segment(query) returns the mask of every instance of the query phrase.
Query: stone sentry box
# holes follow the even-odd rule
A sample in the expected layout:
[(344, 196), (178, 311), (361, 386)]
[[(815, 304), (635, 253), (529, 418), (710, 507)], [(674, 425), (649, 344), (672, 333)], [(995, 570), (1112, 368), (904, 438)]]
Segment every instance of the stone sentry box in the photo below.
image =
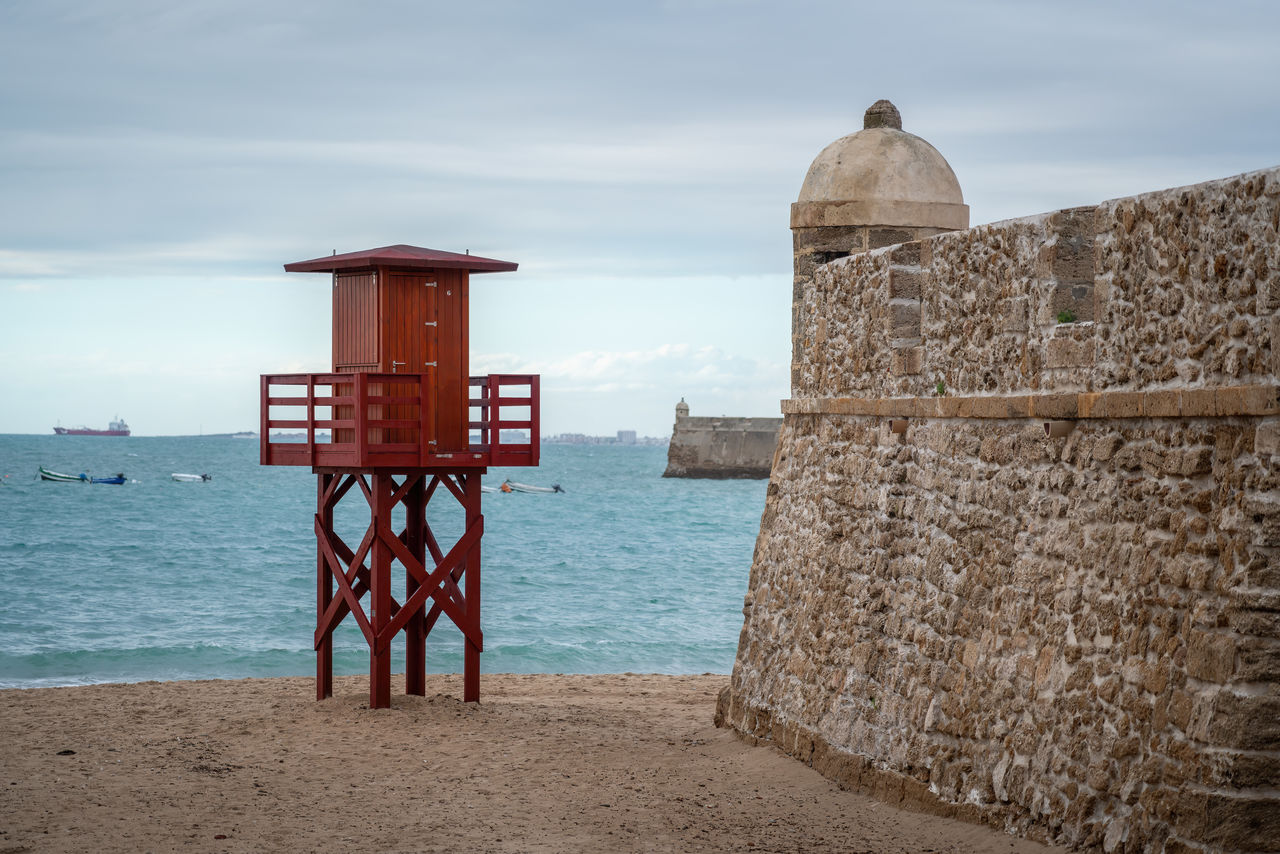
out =
[[(911, 240), (817, 265), (797, 250), (793, 378), (750, 577), (737, 660), (716, 718), (748, 739), (769, 742), (835, 779), (923, 809), (992, 823), (1026, 835), (1109, 851), (1273, 850), (1280, 833), (1280, 191), (1280, 169)], [(841, 168), (874, 170), (874, 153)]]
[[(865, 111), (863, 130), (832, 142), (815, 158), (806, 175), (797, 201), (791, 207), (794, 259), (793, 298), (793, 350), (797, 355), (815, 342), (823, 343), (829, 333), (823, 305), (806, 300), (816, 269), (836, 259), (953, 230), (967, 228), (970, 216), (958, 182), (946, 159), (926, 140), (902, 130), (901, 114), (891, 102), (881, 99)], [(901, 337), (911, 346), (919, 336), (919, 295), (906, 284), (890, 303)], [(810, 318), (816, 321), (810, 335), (803, 334)]]

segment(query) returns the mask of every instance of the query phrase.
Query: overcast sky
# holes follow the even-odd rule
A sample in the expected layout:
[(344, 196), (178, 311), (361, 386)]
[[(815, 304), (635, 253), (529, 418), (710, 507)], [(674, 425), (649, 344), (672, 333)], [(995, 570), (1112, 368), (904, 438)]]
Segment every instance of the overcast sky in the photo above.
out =
[(472, 373), (509, 369), (543, 374), (543, 432), (670, 434), (674, 403), (684, 396), (695, 414), (775, 415), (788, 391), (791, 255), (788, 215), (810, 161), (830, 141), (860, 128), (863, 110), (880, 97), (896, 102), (907, 130), (925, 137), (946, 156), (960, 180), (974, 225), (1280, 165), (1280, 3), (1259, 2), (728, 2), (266, 2), (0, 0), (0, 361), (0, 433), (47, 433), (54, 424), (102, 426), (118, 412), (140, 436), (256, 429), (259, 373), (330, 369), (328, 276), (282, 273), (283, 263), (399, 242), (520, 262), (520, 270), (473, 280)]

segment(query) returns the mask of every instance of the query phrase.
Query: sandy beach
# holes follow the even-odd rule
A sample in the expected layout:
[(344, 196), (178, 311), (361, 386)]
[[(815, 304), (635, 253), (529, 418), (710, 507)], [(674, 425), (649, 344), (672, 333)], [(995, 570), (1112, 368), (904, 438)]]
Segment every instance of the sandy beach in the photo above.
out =
[(395, 694), (391, 710), (368, 710), (366, 676), (338, 678), (334, 698), (317, 704), (310, 678), (150, 683), (0, 691), (0, 852), (282, 851), (545, 852), (583, 851), (942, 852), (1035, 852), (1061, 850), (1001, 834), (993, 829), (899, 809), (837, 786), (771, 748), (750, 746), (712, 725), (716, 693), (727, 683), (727, 676), (625, 676), (485, 675), (481, 704), (462, 704), (460, 676), (430, 676), (425, 698)]

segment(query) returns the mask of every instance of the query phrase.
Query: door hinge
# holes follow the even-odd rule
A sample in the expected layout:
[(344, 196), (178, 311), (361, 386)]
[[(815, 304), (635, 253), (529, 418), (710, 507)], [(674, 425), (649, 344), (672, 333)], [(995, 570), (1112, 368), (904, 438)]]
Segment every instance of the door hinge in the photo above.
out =
[(437, 367), (437, 362), (433, 361), (431, 362), (424, 362), (424, 365), (430, 367)]
[(427, 287), (433, 287), (431, 288), (437, 287), (437, 283), (433, 282), (426, 282), (423, 284)]
[(436, 327), (438, 326), (438, 322), (434, 321), (423, 322), (425, 326)]

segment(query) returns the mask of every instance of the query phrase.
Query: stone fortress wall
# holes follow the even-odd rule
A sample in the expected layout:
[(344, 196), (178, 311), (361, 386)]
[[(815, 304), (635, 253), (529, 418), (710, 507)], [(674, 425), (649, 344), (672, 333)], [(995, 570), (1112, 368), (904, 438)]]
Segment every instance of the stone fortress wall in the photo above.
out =
[(668, 449), (668, 464), (663, 477), (731, 479), (768, 479), (782, 418), (714, 417), (689, 416), (689, 406), (682, 401), (677, 405), (672, 437)]
[(1027, 835), (1110, 851), (1278, 850), (1280, 839), (1280, 174), (1278, 169), (934, 236), (803, 268), (798, 229), (793, 376), (751, 572), (737, 659), (716, 722), (776, 746), (833, 778), (921, 807), (996, 824)]

